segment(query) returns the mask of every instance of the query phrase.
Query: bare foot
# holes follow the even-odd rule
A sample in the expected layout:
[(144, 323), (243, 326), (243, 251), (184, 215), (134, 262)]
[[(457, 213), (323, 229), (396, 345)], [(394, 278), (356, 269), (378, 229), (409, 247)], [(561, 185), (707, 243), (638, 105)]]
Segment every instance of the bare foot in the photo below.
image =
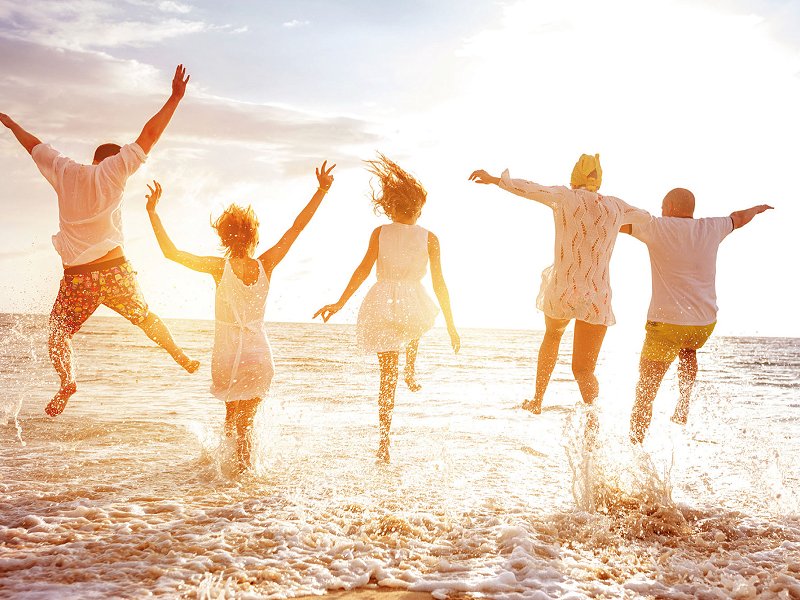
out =
[(676, 411), (671, 418), (671, 421), (679, 425), (686, 425), (688, 415), (686, 414), (680, 414)]
[(542, 400), (531, 399), (523, 401), (521, 408), (530, 412), (533, 414), (541, 414), (542, 406)]
[(388, 442), (383, 442), (379, 444), (379, 447), (376, 453), (377, 462), (385, 464), (388, 464), (390, 461), (389, 446)]
[(190, 359), (185, 355), (181, 358), (176, 360), (180, 366), (184, 368), (187, 372), (192, 373), (196, 372), (199, 367), (200, 363), (198, 360), (194, 360)]
[(63, 386), (55, 395), (45, 409), (46, 414), (52, 417), (54, 417), (62, 413), (69, 399), (76, 391), (76, 382), (73, 381)]
[(412, 371), (406, 371), (404, 374), (404, 380), (407, 386), (411, 392), (417, 392), (421, 390), (422, 386), (416, 381), (415, 377), (415, 373)]

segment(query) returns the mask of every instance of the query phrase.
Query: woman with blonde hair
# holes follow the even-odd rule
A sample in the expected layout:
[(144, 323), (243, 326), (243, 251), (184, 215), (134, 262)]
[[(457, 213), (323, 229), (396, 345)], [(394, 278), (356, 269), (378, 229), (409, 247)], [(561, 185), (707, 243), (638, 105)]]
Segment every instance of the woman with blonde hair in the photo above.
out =
[(598, 153), (594, 156), (583, 154), (574, 167), (569, 188), (564, 186), (548, 187), (524, 180), (511, 178), (507, 169), (497, 178), (482, 170), (475, 170), (468, 179), (480, 184), (494, 184), (508, 192), (539, 202), (552, 209), (555, 223), (555, 262), (543, 272), (537, 307), (544, 312), (546, 331), (540, 347), (537, 364), (536, 390), (534, 398), (524, 401), (522, 407), (536, 414), (540, 413), (545, 392), (557, 359), (561, 337), (571, 320), (575, 319), (572, 362), (572, 370), (584, 402), (592, 405), (599, 394), (599, 386), (594, 373), (599, 352), (608, 326), (616, 323), (612, 309), (609, 265), (615, 242), (622, 225), (648, 223), (652, 217), (646, 211), (630, 206), (618, 198), (599, 194), (602, 172)]
[(313, 317), (321, 316), (325, 322), (342, 308), (369, 275), (377, 261), (377, 282), (368, 292), (359, 311), (356, 329), (357, 345), (363, 351), (377, 354), (380, 369), (379, 408), (379, 443), (377, 454), (379, 462), (389, 462), (390, 433), (398, 374), (399, 353), (404, 350), (406, 358), (404, 380), (412, 392), (421, 389), (415, 378), (415, 364), (420, 337), (433, 326), (438, 310), (421, 283), (429, 263), (434, 290), (442, 310), (454, 351), (459, 352), (460, 339), (454, 324), (448, 292), (441, 269), (439, 240), (433, 233), (416, 224), (427, 198), (427, 191), (414, 177), (380, 153), (377, 160), (367, 161), (369, 172), (379, 180), (379, 190), (371, 195), (375, 211), (386, 215), (393, 223), (378, 227), (372, 232), (366, 254), (337, 302), (322, 307)]
[(224, 250), (224, 257), (199, 256), (177, 249), (165, 230), (156, 210), (162, 191), (160, 184), (154, 181), (147, 199), (147, 210), (160, 247), (165, 257), (196, 271), (210, 274), (216, 283), (215, 336), (212, 360), (212, 394), (226, 403), (225, 434), (237, 438), (237, 459), (240, 472), (252, 465), (252, 427), (257, 408), (269, 390), (274, 371), (271, 349), (264, 328), (264, 313), (273, 269), (281, 262), (296, 239), (310, 221), (333, 182), (332, 170), (336, 165), (326, 168), (326, 161), (315, 171), (319, 187), (292, 225), (275, 245), (257, 257), (253, 258), (258, 241), (258, 221), (252, 208), (232, 204), (212, 223)]

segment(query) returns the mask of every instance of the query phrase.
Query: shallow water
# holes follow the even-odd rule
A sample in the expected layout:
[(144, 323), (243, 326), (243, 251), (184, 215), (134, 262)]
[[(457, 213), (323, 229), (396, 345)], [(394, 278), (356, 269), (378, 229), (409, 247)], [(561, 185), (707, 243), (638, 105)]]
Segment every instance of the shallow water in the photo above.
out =
[(686, 429), (668, 423), (677, 393), (673, 370), (666, 377), (643, 453), (625, 443), (640, 341), (609, 338), (600, 360), (602, 447), (588, 454), (582, 446), (577, 388), (569, 374), (567, 336), (542, 415), (534, 417), (516, 408), (532, 389), (537, 332), (464, 330), (461, 355), (453, 357), (443, 331), (436, 330), (423, 340), (417, 371), (425, 389), (417, 394), (398, 388), (390, 466), (377, 465), (376, 359), (353, 354), (351, 327), (269, 323), (278, 374), (258, 417), (258, 467), (253, 473), (231, 477), (232, 450), (220, 436), (224, 407), (208, 394), (212, 322), (172, 321), (175, 338), (204, 363), (197, 375), (185, 374), (135, 328), (117, 318), (94, 317), (75, 338), (80, 388), (63, 415), (51, 420), (42, 412), (57, 383), (46, 356), (44, 317), (0, 316), (0, 382), (5, 393), (0, 405), (0, 597), (33, 598), (179, 597), (196, 598), (282, 598), (375, 584), (431, 592), (439, 599), (465, 592), (492, 598), (800, 598), (800, 490), (798, 424), (800, 417), (800, 339), (714, 338), (700, 354), (701, 371)]

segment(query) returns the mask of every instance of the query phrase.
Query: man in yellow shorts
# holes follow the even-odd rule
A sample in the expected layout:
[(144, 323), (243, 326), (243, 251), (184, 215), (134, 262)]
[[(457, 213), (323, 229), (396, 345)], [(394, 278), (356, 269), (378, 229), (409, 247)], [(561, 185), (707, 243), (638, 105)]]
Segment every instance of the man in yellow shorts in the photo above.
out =
[(662, 201), (662, 216), (644, 225), (626, 225), (620, 229), (647, 244), (651, 263), (652, 293), (646, 328), (646, 336), (640, 359), (640, 373), (630, 425), (630, 438), (633, 443), (642, 443), (651, 420), (653, 403), (664, 376), (674, 359), (679, 357), (678, 374), (680, 398), (672, 418), (675, 423), (686, 424), (690, 397), (698, 370), (696, 351), (704, 345), (714, 330), (717, 312), (715, 282), (717, 253), (719, 245), (728, 234), (750, 222), (756, 215), (773, 207), (762, 205), (735, 212), (727, 217), (694, 219), (695, 197), (689, 190), (678, 188), (670, 191)]

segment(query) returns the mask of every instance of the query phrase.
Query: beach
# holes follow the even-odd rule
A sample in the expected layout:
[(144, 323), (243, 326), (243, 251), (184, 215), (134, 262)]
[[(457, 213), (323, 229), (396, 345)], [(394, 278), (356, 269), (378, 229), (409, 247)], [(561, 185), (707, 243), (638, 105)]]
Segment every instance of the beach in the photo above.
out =
[(445, 331), (436, 329), (423, 339), (417, 366), (422, 392), (398, 388), (390, 465), (377, 465), (376, 359), (353, 352), (353, 327), (311, 324), (267, 323), (277, 367), (272, 390), (257, 418), (257, 467), (242, 476), (234, 475), (232, 445), (222, 436), (223, 405), (208, 393), (212, 321), (170, 321), (175, 338), (204, 363), (197, 375), (186, 374), (140, 332), (118, 317), (94, 317), (75, 338), (79, 388), (63, 415), (51, 420), (42, 410), (57, 386), (46, 353), (46, 316), (4, 315), (0, 318), (3, 398), (0, 411), (0, 598), (293, 598), (316, 597), (403, 600), (431, 598), (800, 598), (800, 532), (799, 499), (800, 341), (787, 338), (713, 338), (699, 354), (701, 369), (687, 427), (668, 422), (678, 393), (672, 368), (657, 399), (651, 432), (641, 450), (629, 446), (627, 434), (640, 342), (608, 336), (599, 362), (601, 446), (587, 453), (581, 432), (586, 414), (569, 371), (567, 335), (541, 416), (518, 409), (532, 391), (535, 350), (542, 336), (537, 331), (464, 330), (460, 355), (452, 355)]

